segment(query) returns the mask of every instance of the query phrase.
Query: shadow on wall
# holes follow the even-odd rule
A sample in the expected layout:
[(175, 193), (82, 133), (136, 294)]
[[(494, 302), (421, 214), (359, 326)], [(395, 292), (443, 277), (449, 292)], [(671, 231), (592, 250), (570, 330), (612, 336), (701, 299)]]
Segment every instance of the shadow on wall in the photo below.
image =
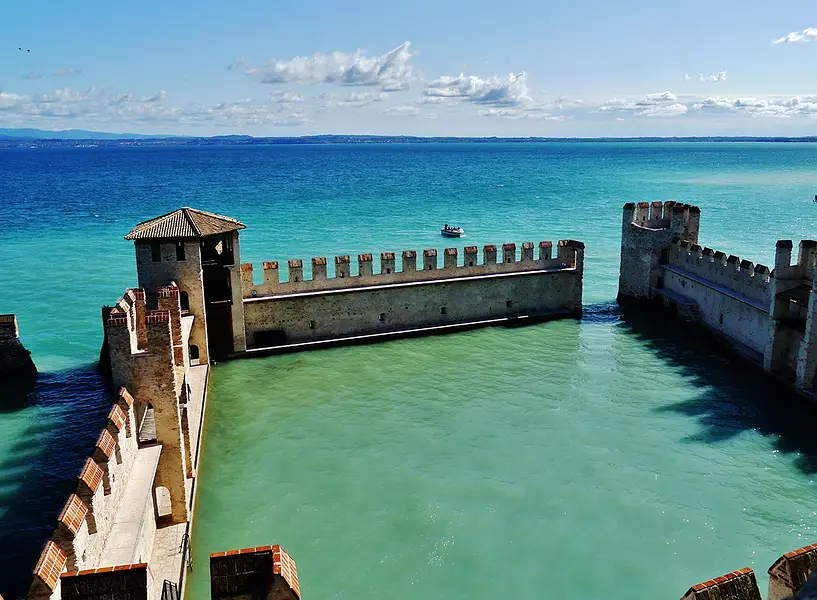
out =
[(805, 474), (817, 473), (817, 438), (814, 434), (814, 424), (817, 420), (817, 406), (778, 383), (757, 368), (729, 352), (723, 343), (672, 318), (667, 313), (641, 308), (625, 309), (621, 314), (620, 326), (647, 344), (659, 358), (683, 369), (683, 374), (702, 390), (695, 398), (656, 409), (662, 412), (671, 411), (695, 418), (702, 428), (699, 433), (683, 441), (691, 442), (718, 443), (750, 430), (758, 431), (763, 436), (775, 436), (774, 447), (781, 452), (799, 454), (793, 463)]
[(11, 599), (23, 597), (31, 578), (31, 574), (46, 539), (51, 535), (60, 511), (68, 496), (76, 488), (76, 479), (86, 458), (90, 455), (113, 401), (94, 364), (82, 367), (58, 372), (41, 373), (36, 381), (26, 384), (0, 384), (0, 434), (13, 441), (10, 446), (0, 445), (4, 449), (0, 458), (0, 562), (3, 566), (0, 581), (0, 596)]

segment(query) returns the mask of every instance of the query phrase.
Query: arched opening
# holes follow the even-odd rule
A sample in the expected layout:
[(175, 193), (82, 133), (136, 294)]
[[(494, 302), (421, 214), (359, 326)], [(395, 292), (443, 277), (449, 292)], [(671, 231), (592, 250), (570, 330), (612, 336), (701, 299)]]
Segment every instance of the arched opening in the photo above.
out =
[(200, 356), (199, 349), (197, 345), (191, 344), (189, 347), (189, 353), (190, 361), (191, 365), (198, 365), (200, 361)]
[(189, 294), (185, 291), (180, 291), (179, 294), (180, 303), (180, 307), (182, 312), (189, 312), (190, 308), (189, 299)]

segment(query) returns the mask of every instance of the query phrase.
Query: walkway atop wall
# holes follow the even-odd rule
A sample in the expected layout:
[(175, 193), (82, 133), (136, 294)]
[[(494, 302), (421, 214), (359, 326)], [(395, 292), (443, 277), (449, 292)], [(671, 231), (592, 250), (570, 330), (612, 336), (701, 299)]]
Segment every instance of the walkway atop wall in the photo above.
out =
[(128, 499), (116, 512), (112, 529), (101, 557), (100, 566), (116, 566), (142, 562), (142, 558), (139, 554), (140, 543), (143, 539), (147, 519), (154, 520), (152, 496), (153, 484), (162, 446), (156, 445), (139, 449), (123, 496)]

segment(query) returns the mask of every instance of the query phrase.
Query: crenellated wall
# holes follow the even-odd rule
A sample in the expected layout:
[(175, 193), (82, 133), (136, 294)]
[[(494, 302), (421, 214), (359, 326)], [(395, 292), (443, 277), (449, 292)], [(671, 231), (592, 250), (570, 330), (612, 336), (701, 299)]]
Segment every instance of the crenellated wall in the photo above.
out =
[[(137, 531), (133, 529), (129, 514), (153, 513), (152, 485), (160, 448), (140, 451), (137, 440), (133, 396), (123, 387), (110, 411), (93, 451), (78, 476), (75, 490), (69, 496), (57, 519), (56, 526), (37, 564), (27, 598), (31, 600), (57, 599), (62, 597), (58, 580), (62, 573), (141, 562), (149, 559), (155, 533), (155, 522), (150, 518)], [(147, 457), (149, 479), (143, 482), (134, 480), (134, 469), (138, 460), (144, 463)], [(141, 495), (137, 494), (140, 482), (143, 488)], [(155, 455), (152, 464), (149, 459)]]
[(529, 242), (523, 243), (520, 258), (515, 244), (505, 244), (502, 249), (503, 262), (497, 262), (497, 247), (492, 245), (483, 247), (483, 261), (479, 263), (477, 247), (466, 247), (460, 261), (458, 248), (445, 249), (442, 268), (436, 250), (425, 250), (418, 269), (416, 251), (403, 251), (402, 270), (396, 271), (394, 253), (382, 253), (379, 271), (374, 273), (372, 254), (358, 254), (358, 275), (351, 275), (349, 255), (335, 257), (335, 277), (326, 276), (326, 258), (313, 259), (313, 278), (304, 280), (301, 260), (289, 260), (287, 282), (278, 281), (277, 263), (265, 263), (263, 284), (253, 282), (251, 265), (243, 265), (245, 326), (248, 348), (254, 349), (314, 341), (347, 339), (359, 336), (501, 320), (520, 316), (541, 317), (580, 314), (584, 247), (581, 242), (562, 240), (557, 247), (557, 256), (552, 259), (552, 243), (540, 242), (538, 257), (534, 257), (534, 245)]
[(538, 257), (534, 258), (534, 247), (532, 242), (522, 243), (521, 256), (517, 258), (516, 244), (503, 244), (503, 262), (497, 262), (497, 246), (488, 244), (482, 248), (482, 263), (478, 259), (478, 250), (475, 245), (464, 248), (461, 259), (459, 248), (448, 248), (444, 251), (442, 268), (436, 248), (423, 251), (421, 263), (418, 268), (416, 250), (402, 251), (401, 271), (395, 268), (395, 254), (391, 252), (380, 253), (379, 268), (375, 273), (373, 255), (368, 253), (357, 255), (357, 274), (352, 276), (351, 257), (347, 255), (334, 257), (334, 277), (328, 273), (326, 257), (312, 258), (312, 278), (305, 278), (302, 259), (287, 260), (287, 273), (280, 274), (278, 261), (263, 262), (261, 281), (256, 281), (254, 266), (250, 263), (241, 264), (243, 292), (244, 299), (273, 295), (315, 291), (353, 288), (368, 285), (423, 281), (477, 275), (523, 271), (534, 269), (557, 269), (575, 261), (574, 252), (566, 250), (559, 256), (552, 258), (552, 242), (539, 242)]
[(791, 382), (798, 389), (813, 395), (817, 374), (817, 306), (814, 293), (817, 256), (817, 242), (803, 239), (793, 262), (793, 243), (787, 239), (777, 242), (774, 270), (746, 259), (699, 245), (700, 211), (696, 207), (672, 202), (625, 204), (623, 211), (622, 241), (619, 298), (645, 300), (660, 298), (665, 306), (673, 307), (682, 318), (700, 323), (730, 342), (734, 348), (763, 366), (767, 370)]

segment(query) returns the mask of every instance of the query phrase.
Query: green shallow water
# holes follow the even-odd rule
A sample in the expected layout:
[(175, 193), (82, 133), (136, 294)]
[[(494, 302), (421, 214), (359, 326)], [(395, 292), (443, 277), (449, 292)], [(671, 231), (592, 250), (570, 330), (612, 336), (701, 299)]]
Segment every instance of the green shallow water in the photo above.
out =
[[(28, 149), (0, 151), (0, 312), (17, 312), (23, 337), (43, 375), (31, 388), (0, 387), (0, 594), (9, 600), (22, 594), (41, 548), (104, 422), (111, 402), (94, 367), (102, 335), (99, 308), (136, 283), (132, 246), (121, 238), (135, 223), (187, 204), (242, 219), (242, 259), (255, 262), (317, 256), (571, 238), (586, 242), (585, 318), (516, 329), (491, 329), (455, 335), (222, 364), (214, 368), (205, 435), (188, 599), (206, 599), (209, 552), (281, 542), (297, 560), (305, 598), (498, 598), (677, 598), (693, 583), (751, 564), (761, 578), (776, 555), (815, 540), (813, 475), (817, 467), (816, 415), (745, 369), (711, 355), (709, 344), (690, 341), (684, 333), (621, 319), (614, 309), (619, 259), (621, 205), (627, 201), (675, 199), (701, 205), (705, 245), (770, 265), (777, 238), (817, 238), (817, 144), (488, 143), (474, 144)], [(468, 236), (454, 244), (437, 235), (443, 222), (462, 224)]]
[(681, 331), (624, 319), (604, 306), (581, 321), (569, 320), (516, 329), (495, 328), (455, 335), (236, 362), (214, 368), (193, 544), (193, 566), (187, 598), (207, 598), (209, 552), (280, 542), (296, 559), (304, 598), (535, 598), (677, 598), (692, 584), (750, 564), (764, 581), (765, 570), (780, 554), (812, 540), (814, 515), (813, 436), (795, 423), (814, 417), (753, 373), (709, 353), (705, 344), (683, 339)]

